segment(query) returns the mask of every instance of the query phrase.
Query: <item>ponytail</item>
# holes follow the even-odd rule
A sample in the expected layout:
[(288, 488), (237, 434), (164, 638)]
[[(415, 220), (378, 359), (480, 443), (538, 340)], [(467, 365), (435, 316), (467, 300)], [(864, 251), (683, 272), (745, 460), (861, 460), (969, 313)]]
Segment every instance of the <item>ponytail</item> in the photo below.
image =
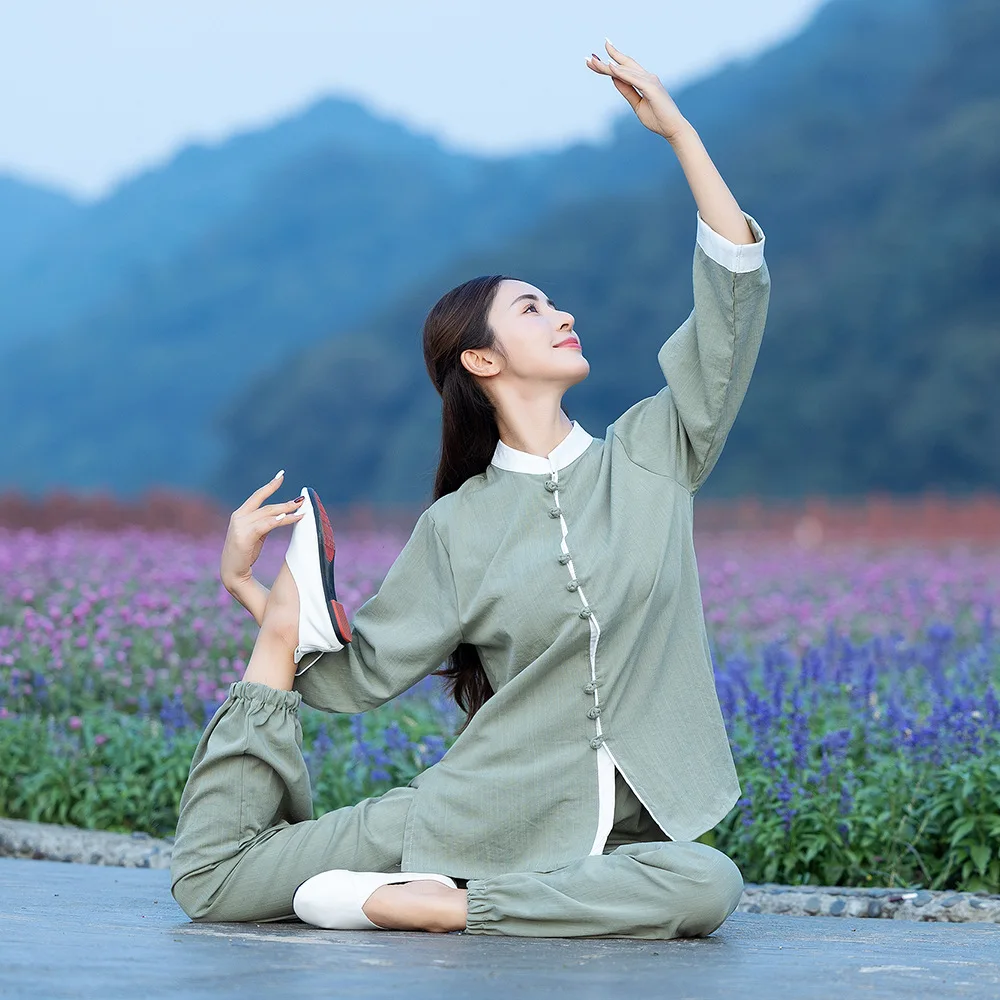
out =
[[(499, 437), (494, 405), (470, 371), (460, 361), (464, 350), (488, 348), (503, 354), (487, 319), (497, 288), (506, 275), (489, 275), (472, 279), (446, 293), (431, 310), (425, 322), (423, 338), (425, 362), (431, 379), (442, 398), (442, 432), (440, 455), (434, 486), (434, 501), (456, 490), (471, 477), (485, 472), (493, 456)], [(444, 677), (446, 689), (467, 718), (458, 732), (463, 731), (476, 713), (494, 693), (474, 644), (461, 643), (449, 657), (447, 668), (435, 671), (435, 675)]]

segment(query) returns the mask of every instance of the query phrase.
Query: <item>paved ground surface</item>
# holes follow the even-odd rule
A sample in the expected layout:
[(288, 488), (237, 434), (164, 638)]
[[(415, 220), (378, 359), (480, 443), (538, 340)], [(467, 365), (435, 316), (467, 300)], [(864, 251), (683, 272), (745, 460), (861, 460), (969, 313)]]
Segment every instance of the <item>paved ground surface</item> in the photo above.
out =
[[(856, 887), (808, 885), (757, 884), (748, 882), (737, 910), (741, 912), (802, 916), (810, 915), (959, 922), (964, 921), (1000, 923), (1000, 893), (940, 891), (882, 887), (875, 885)], [(172, 838), (158, 839), (144, 833), (124, 834), (0, 817), (0, 857), (4, 857), (142, 868), (169, 869), (173, 845)]]
[(707, 938), (671, 940), (521, 938), (381, 931), (327, 932), (296, 922), (254, 924), (206, 924), (190, 922), (169, 894), (169, 874), (164, 870), (118, 868), (0, 857), (0, 997), (190, 998), (311, 997), (419, 998), (544, 996), (586, 998), (649, 996), (685, 1000), (864, 997), (883, 998), (1000, 997), (1000, 925), (989, 923), (930, 923), (862, 918), (735, 913)]

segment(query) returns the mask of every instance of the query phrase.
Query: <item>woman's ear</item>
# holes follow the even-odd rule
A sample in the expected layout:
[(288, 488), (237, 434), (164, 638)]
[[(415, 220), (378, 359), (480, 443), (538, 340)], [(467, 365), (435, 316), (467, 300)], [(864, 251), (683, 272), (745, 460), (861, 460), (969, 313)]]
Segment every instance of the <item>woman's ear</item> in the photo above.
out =
[(486, 377), (496, 374), (501, 370), (497, 353), (487, 348), (467, 349), (460, 354), (460, 361), (467, 370), (473, 375)]

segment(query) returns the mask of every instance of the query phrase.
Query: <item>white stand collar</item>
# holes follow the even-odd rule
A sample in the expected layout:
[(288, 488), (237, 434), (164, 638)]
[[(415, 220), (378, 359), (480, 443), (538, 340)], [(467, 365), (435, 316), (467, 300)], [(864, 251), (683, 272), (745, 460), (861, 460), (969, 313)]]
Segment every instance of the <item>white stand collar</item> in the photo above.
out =
[(516, 472), (542, 474), (561, 469), (579, 457), (587, 450), (593, 438), (575, 419), (572, 429), (562, 441), (545, 457), (510, 448), (499, 439), (491, 463), (500, 468)]

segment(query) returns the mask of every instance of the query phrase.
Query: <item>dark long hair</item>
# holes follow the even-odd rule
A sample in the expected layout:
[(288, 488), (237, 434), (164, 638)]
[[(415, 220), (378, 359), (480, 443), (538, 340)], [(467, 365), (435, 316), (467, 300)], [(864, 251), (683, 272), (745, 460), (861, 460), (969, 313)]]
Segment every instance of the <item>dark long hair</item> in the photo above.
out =
[[(424, 324), (423, 339), (424, 358), (430, 378), (442, 398), (442, 436), (440, 458), (434, 485), (434, 500), (456, 490), (473, 475), (485, 472), (493, 456), (499, 437), (494, 405), (470, 371), (460, 362), (462, 352), (471, 349), (492, 349), (505, 356), (487, 319), (499, 283), (510, 276), (495, 274), (471, 279), (444, 294), (431, 309)], [(494, 693), (475, 645), (462, 642), (448, 658), (448, 668), (433, 672), (445, 678), (445, 687), (467, 717), (459, 732), (463, 731), (475, 714)]]

